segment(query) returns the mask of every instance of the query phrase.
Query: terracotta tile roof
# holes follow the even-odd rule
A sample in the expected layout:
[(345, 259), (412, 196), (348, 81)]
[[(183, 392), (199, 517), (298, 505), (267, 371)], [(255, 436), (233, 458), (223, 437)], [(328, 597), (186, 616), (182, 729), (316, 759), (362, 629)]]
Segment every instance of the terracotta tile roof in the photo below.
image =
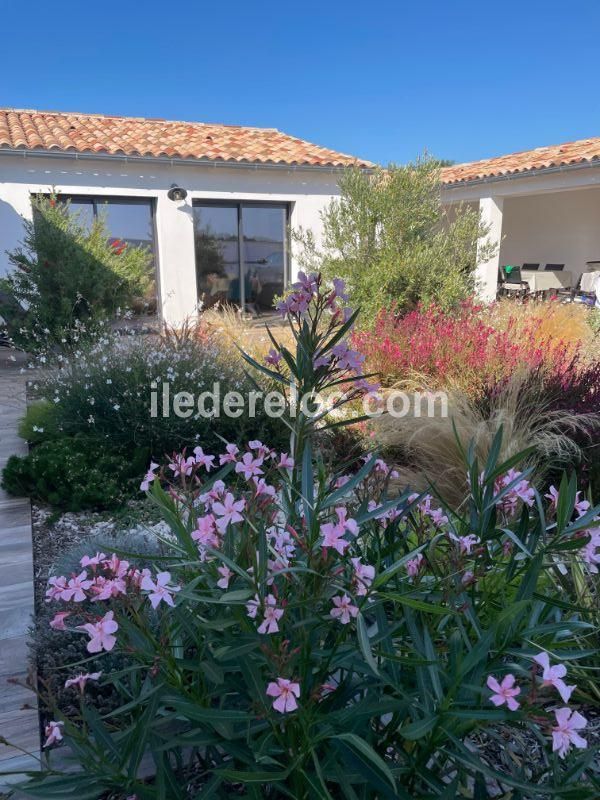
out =
[(444, 184), (453, 184), (493, 177), (514, 175), (552, 167), (587, 163), (600, 160), (600, 138), (591, 138), (558, 145), (544, 147), (474, 162), (459, 164), (447, 167), (442, 170), (442, 180)]
[(229, 162), (337, 167), (355, 164), (367, 167), (373, 166), (370, 162), (315, 145), (273, 129), (202, 123), (73, 113), (10, 109), (0, 109), (0, 148), (46, 150), (92, 154), (96, 153), (135, 156), (146, 156)]

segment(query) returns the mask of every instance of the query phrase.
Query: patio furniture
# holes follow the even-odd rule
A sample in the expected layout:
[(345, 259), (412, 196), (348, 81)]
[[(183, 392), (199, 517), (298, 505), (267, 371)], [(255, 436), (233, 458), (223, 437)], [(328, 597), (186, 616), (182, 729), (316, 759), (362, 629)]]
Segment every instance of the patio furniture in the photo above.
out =
[(547, 263), (545, 266), (545, 271), (563, 271), (564, 269), (565, 264), (557, 264)]
[(529, 289), (532, 293), (543, 292), (554, 290), (569, 289), (573, 286), (573, 276), (571, 271), (554, 270), (550, 271), (523, 270), (521, 273), (523, 280), (527, 282)]
[(527, 270), (532, 271), (538, 270), (540, 266), (540, 263), (524, 263), (522, 267), (523, 270)]
[(504, 294), (521, 296), (525, 297), (528, 292), (528, 285), (522, 276), (521, 268), (513, 265), (505, 265), (500, 268), (500, 293)]
[[(580, 297), (577, 301), (600, 307), (600, 269), (594, 270), (583, 273), (580, 279)], [(600, 262), (588, 262), (588, 265), (593, 264), (600, 266)]]

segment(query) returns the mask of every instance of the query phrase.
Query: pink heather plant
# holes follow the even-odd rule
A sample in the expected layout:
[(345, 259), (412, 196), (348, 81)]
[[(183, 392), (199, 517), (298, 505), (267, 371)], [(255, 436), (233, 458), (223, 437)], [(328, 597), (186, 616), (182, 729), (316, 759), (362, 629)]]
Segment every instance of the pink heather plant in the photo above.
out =
[[(78, 774), (43, 769), (33, 778), (39, 795), (59, 777), (70, 797), (85, 787), (90, 797), (133, 796), (159, 800), (161, 790), (179, 800), (189, 800), (206, 790), (222, 798), (246, 793), (271, 799), (324, 797), (382, 800), (386, 798), (446, 797), (457, 787), (476, 786), (482, 772), (500, 796), (516, 786), (524, 800), (550, 797), (576, 773), (582, 777), (582, 800), (593, 800), (594, 786), (585, 782), (594, 765), (580, 751), (585, 720), (576, 708), (577, 692), (568, 685), (570, 708), (552, 710), (567, 673), (549, 661), (532, 669), (532, 650), (559, 654), (575, 647), (571, 623), (580, 619), (578, 610), (570, 615), (548, 589), (558, 561), (568, 570), (570, 554), (578, 554), (594, 508), (577, 518), (574, 507), (562, 522), (542, 522), (529, 472), (518, 473), (518, 459), (480, 465), (470, 451), (465, 456), (471, 495), (458, 510), (407, 489), (399, 495), (389, 488), (394, 471), (376, 454), (340, 465), (339, 473), (326, 469), (317, 432), (333, 420), (290, 410), (285, 419), (292, 433), (286, 453), (257, 440), (222, 445), (221, 452), (174, 453), (148, 483), (148, 494), (171, 532), (160, 536), (160, 556), (93, 553), (70, 574), (50, 577), (46, 601), (58, 608), (53, 636), (88, 634), (86, 666), (64, 665), (73, 687), (95, 671), (120, 700), (116, 708), (100, 715), (89, 713), (90, 692), (80, 692), (81, 713), (67, 715), (59, 707), (52, 715), (65, 720), (64, 737), (82, 768)], [(304, 275), (280, 305), (295, 335), (294, 353), (272, 338), (272, 357), (267, 364), (246, 360), (286, 392), (293, 383), (300, 396), (344, 385), (344, 402), (360, 397), (366, 376), (350, 337), (355, 315), (342, 306), (343, 286), (325, 287), (320, 275)], [(515, 726), (546, 742), (548, 755), (532, 761), (527, 752), (505, 762), (498, 771), (478, 748), (480, 731)], [(138, 778), (140, 759), (148, 753), (157, 772), (153, 783)]]

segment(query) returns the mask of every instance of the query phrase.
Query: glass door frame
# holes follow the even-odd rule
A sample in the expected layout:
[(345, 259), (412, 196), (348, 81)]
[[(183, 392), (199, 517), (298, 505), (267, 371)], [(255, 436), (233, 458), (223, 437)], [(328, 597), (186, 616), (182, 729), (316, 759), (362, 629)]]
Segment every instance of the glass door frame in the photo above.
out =
[[(237, 220), (239, 267), (240, 295), (240, 307), (244, 313), (246, 307), (245, 286), (245, 271), (246, 265), (244, 247), (243, 212), (243, 207), (264, 208), (282, 208), (285, 212), (285, 227), (283, 241), (283, 253), (284, 257), (283, 274), (283, 290), (287, 289), (290, 279), (290, 269), (291, 235), (290, 226), (292, 203), (283, 201), (229, 200), (193, 198), (192, 203), (192, 208), (205, 206), (235, 208), (237, 212)], [(196, 262), (196, 273), (199, 267)]]

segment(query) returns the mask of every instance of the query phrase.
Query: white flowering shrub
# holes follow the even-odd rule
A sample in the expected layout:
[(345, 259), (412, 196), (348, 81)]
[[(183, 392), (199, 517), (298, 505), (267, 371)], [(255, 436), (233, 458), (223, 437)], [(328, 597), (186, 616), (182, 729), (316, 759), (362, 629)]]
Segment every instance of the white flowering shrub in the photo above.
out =
[[(46, 598), (57, 610), (50, 624), (59, 637), (64, 630), (81, 635), (95, 667), (92, 675), (83, 662), (64, 667), (69, 690), (80, 695), (81, 712), (66, 717), (56, 713), (46, 730), (47, 765), (22, 788), (28, 797), (133, 798), (140, 800), (213, 798), (375, 798), (597, 797), (600, 784), (576, 685), (570, 682), (571, 664), (580, 656), (572, 645), (583, 623), (575, 608), (549, 591), (553, 571), (575, 559), (595, 571), (600, 543), (596, 508), (585, 506), (567, 480), (546, 504), (529, 483), (529, 473), (517, 471), (519, 456), (499, 464), (499, 436), (486, 465), (465, 452), (465, 475), (471, 493), (467, 506), (452, 510), (433, 495), (389, 495), (390, 468), (373, 453), (347, 474), (328, 474), (314, 445), (315, 418), (303, 413), (288, 420), (292, 434), (287, 452), (252, 439), (244, 448), (231, 443), (214, 453), (201, 444), (182, 450), (162, 464), (152, 463), (141, 487), (157, 504), (173, 535), (164, 539), (165, 556), (134, 567), (123, 553), (89, 553), (81, 559), (79, 572), (51, 577)], [(283, 306), (297, 337), (295, 354), (274, 342), (268, 365), (254, 365), (275, 381), (292, 379), (306, 391), (346, 381), (348, 399), (366, 388), (360, 358), (344, 344), (355, 315), (343, 315), (336, 300), (343, 287), (327, 293), (318, 276), (303, 277)], [(118, 689), (123, 704), (101, 718), (85, 700), (90, 682)], [(80, 768), (76, 775), (52, 768), (52, 746), (66, 742)], [(99, 669), (98, 654), (127, 654), (128, 668), (110, 672)], [(152, 763), (152, 777), (145, 779), (140, 767), (145, 756)], [(533, 746), (540, 758), (528, 757)]]

